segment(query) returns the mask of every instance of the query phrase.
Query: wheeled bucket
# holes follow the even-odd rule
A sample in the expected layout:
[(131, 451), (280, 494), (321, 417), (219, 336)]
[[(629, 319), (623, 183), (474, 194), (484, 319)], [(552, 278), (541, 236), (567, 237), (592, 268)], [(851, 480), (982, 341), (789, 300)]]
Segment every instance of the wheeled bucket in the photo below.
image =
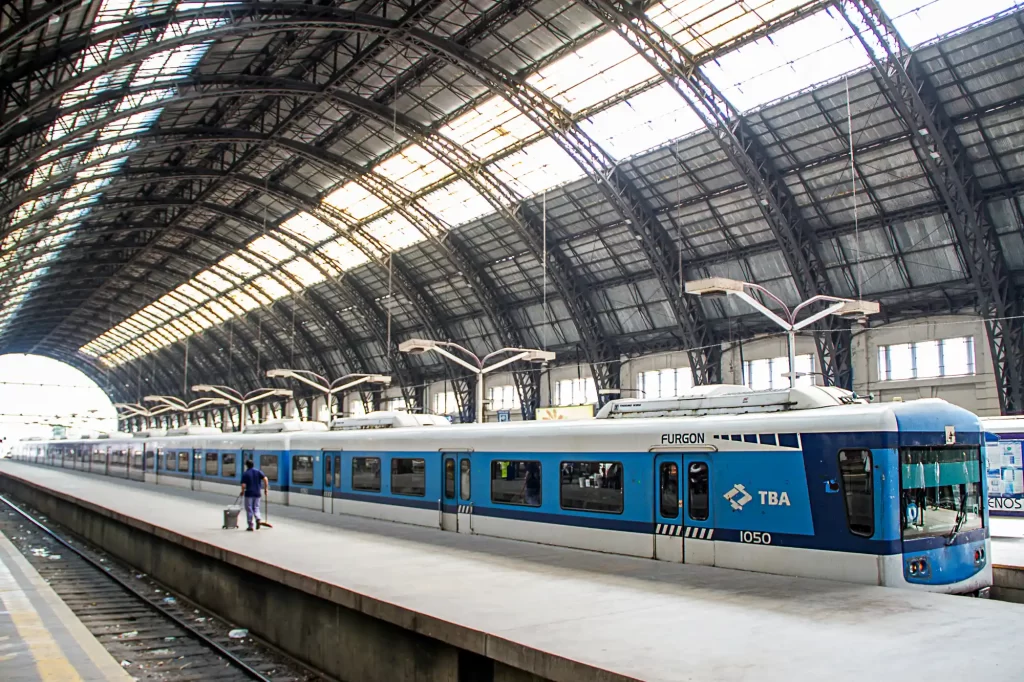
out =
[(241, 511), (241, 507), (234, 505), (230, 505), (223, 510), (223, 529), (234, 529), (238, 528), (238, 519)]

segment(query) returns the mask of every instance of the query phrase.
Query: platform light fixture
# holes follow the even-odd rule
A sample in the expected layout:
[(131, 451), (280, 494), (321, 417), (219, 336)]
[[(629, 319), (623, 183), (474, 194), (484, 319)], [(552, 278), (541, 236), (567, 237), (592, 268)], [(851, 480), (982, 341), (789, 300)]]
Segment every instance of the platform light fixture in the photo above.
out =
[(292, 390), (269, 387), (261, 387), (244, 394), (233, 388), (222, 385), (199, 384), (192, 387), (193, 391), (203, 393), (212, 393), (229, 402), (239, 405), (239, 431), (245, 427), (248, 406), (271, 397), (292, 397)]
[(187, 419), (189, 414), (215, 406), (225, 406), (229, 404), (228, 399), (217, 397), (203, 397), (186, 403), (184, 400), (175, 396), (161, 395), (148, 395), (143, 398), (144, 402), (155, 403), (166, 406), (172, 411), (184, 413)]
[[(790, 388), (795, 387), (797, 376), (795, 365), (796, 332), (809, 326), (826, 317), (831, 315), (865, 322), (868, 316), (879, 313), (881, 307), (878, 302), (821, 295), (811, 297), (791, 309), (778, 297), (760, 285), (722, 277), (713, 277), (685, 282), (685, 292), (692, 295), (703, 296), (736, 296), (784, 329), (787, 334), (789, 369), (788, 375)], [(776, 303), (783, 310), (781, 315), (770, 309), (748, 293), (748, 290), (758, 291)], [(816, 303), (825, 303), (829, 304), (826, 308), (798, 322), (797, 318), (801, 311)]]
[(336, 395), (362, 384), (378, 384), (386, 387), (391, 385), (392, 378), (388, 375), (360, 373), (351, 373), (330, 381), (325, 377), (311, 371), (279, 368), (266, 371), (267, 378), (290, 378), (305, 384), (325, 394), (329, 418), (336, 414), (332, 404)]
[[(411, 354), (419, 354), (432, 351), (467, 369), (476, 375), (475, 390), (475, 422), (483, 423), (483, 401), (484, 375), (511, 364), (520, 361), (535, 363), (545, 363), (555, 360), (556, 353), (544, 350), (509, 347), (499, 349), (481, 358), (471, 351), (455, 343), (416, 338), (399, 343), (399, 351)], [(506, 354), (510, 355), (490, 365), (487, 364), (490, 359)], [(460, 357), (451, 351), (462, 353), (466, 357)]]

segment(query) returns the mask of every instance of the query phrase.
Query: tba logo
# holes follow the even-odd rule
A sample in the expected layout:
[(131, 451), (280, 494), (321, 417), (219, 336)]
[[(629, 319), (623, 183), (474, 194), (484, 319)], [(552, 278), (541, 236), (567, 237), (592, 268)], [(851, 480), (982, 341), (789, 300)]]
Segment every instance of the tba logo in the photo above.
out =
[(733, 509), (738, 511), (742, 510), (743, 506), (754, 498), (746, 490), (742, 484), (735, 484), (723, 497), (729, 501)]

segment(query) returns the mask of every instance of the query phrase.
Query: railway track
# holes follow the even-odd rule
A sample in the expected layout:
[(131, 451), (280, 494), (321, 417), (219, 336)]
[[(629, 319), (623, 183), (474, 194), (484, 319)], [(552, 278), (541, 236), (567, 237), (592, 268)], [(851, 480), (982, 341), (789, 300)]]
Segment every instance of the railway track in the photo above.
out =
[(327, 679), (250, 637), (246, 631), (237, 628), (175, 594), (170, 593), (165, 587), (77, 538), (33, 511), (0, 495), (0, 530), (19, 550), (104, 647), (136, 680), (165, 682), (257, 680), (261, 682), (313, 682)]

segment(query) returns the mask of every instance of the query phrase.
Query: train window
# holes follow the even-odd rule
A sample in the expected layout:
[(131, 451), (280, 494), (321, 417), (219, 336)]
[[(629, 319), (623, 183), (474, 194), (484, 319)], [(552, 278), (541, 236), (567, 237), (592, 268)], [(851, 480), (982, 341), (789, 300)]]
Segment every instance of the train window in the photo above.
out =
[(560, 501), (562, 509), (609, 513), (621, 513), (623, 509), (623, 471), (621, 462), (591, 462), (575, 461), (560, 463)]
[(209, 476), (218, 476), (218, 455), (215, 453), (206, 453), (205, 458), (205, 473)]
[(453, 499), (455, 496), (455, 482), (456, 478), (455, 471), (455, 460), (451, 458), (446, 458), (444, 462), (444, 494), (446, 499)]
[(145, 455), (145, 469), (148, 471), (153, 471), (155, 466), (155, 453), (152, 451), (147, 451)]
[(312, 485), (314, 480), (313, 459), (311, 456), (293, 456), (292, 461), (292, 474), (291, 483), (298, 485)]
[(334, 456), (334, 488), (340, 488), (341, 484), (341, 455)]
[(770, 445), (774, 446), (777, 445), (777, 439), (775, 434), (760, 434), (760, 443), (763, 445)]
[(706, 462), (691, 462), (688, 467), (688, 514), (691, 520), (704, 521), (709, 518), (709, 470)]
[(229, 478), (234, 478), (236, 475), (236, 455), (233, 453), (223, 453), (221, 456), (222, 460), (221, 465), (221, 476)]
[(185, 472), (189, 471), (189, 458), (190, 456), (188, 452), (178, 452), (178, 465), (177, 470), (180, 472)]
[(381, 474), (380, 470), (381, 462), (380, 458), (376, 457), (354, 457), (352, 461), (352, 489), (357, 490), (380, 492), (381, 488)]
[(391, 492), (395, 494), (418, 496), (425, 496), (425, 460), (421, 458), (391, 458)]
[(757, 434), (744, 434), (743, 438), (744, 442), (749, 443), (755, 444), (758, 442), (758, 438)]
[(333, 472), (332, 468), (333, 458), (328, 455), (324, 455), (324, 462), (325, 469), (324, 486), (329, 488), (333, 482)]
[(661, 516), (665, 518), (676, 518), (679, 514), (679, 504), (678, 465), (673, 462), (664, 462), (660, 465), (659, 472), (660, 504)]
[(842, 483), (842, 490), (845, 503), (848, 526), (852, 534), (869, 537), (874, 533), (874, 516), (872, 458), (869, 450), (841, 450), (838, 455), (839, 467)]
[(794, 433), (778, 434), (778, 445), (782, 447), (798, 448), (800, 447), (798, 435)]
[(471, 492), (470, 461), (469, 459), (463, 458), (460, 463), (460, 498), (463, 500), (469, 500)]
[(278, 455), (260, 455), (258, 468), (262, 471), (267, 478), (268, 482), (275, 483), (278, 481)]
[(491, 500), (496, 503), (535, 506), (541, 506), (541, 463), (537, 461), (491, 460)]

